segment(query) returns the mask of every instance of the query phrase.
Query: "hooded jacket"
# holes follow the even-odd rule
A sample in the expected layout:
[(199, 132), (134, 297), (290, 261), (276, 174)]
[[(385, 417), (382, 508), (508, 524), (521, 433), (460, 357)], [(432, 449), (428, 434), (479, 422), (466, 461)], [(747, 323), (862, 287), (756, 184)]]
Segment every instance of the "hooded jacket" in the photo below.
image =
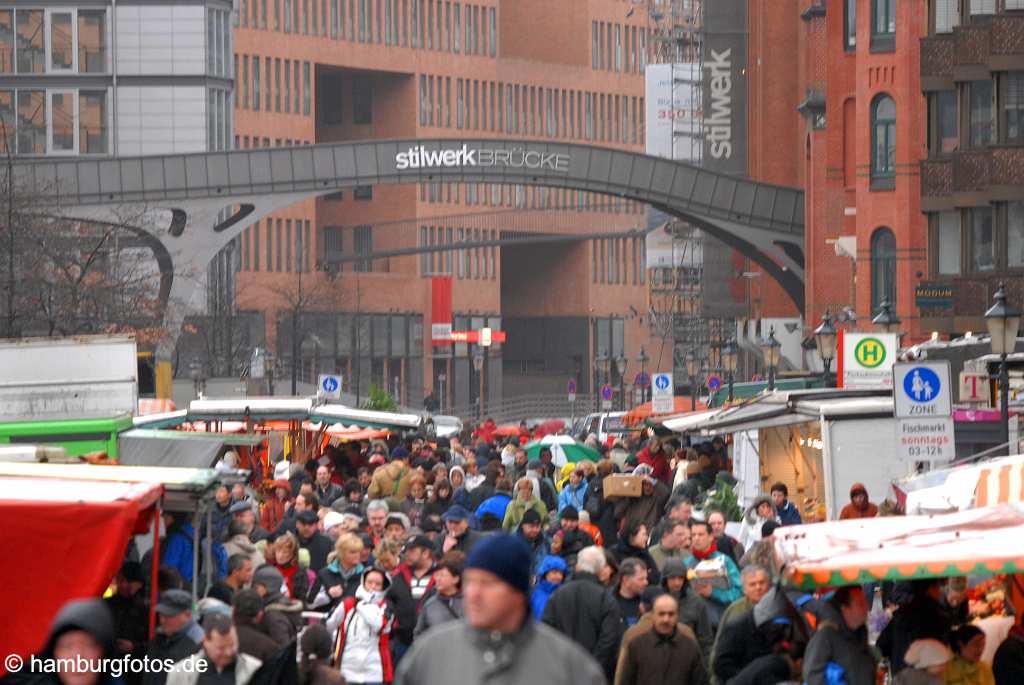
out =
[(563, 582), (567, 569), (567, 565), (561, 557), (550, 555), (543, 559), (536, 575), (537, 580), (530, 597), (530, 602), (534, 620), (539, 622), (543, 617), (545, 607), (550, 597), (561, 585), (553, 583), (545, 579), (545, 575), (552, 570), (560, 570), (563, 574)]
[(229, 539), (224, 545), (225, 551), (228, 557), (238, 554), (246, 555), (251, 561), (254, 569), (265, 563), (265, 559), (264, 555), (250, 539), (247, 534), (241, 533)]
[(507, 531), (513, 530), (519, 526), (526, 511), (530, 509), (536, 510), (540, 515), (542, 522), (546, 520), (548, 515), (548, 510), (544, 503), (534, 495), (525, 502), (517, 496), (509, 502), (503, 519), (502, 528)]
[(461, 592), (449, 597), (442, 596), (435, 591), (428, 596), (417, 619), (414, 631), (414, 635), (417, 640), (424, 632), (444, 623), (461, 620), (464, 616), (463, 599)]
[(583, 511), (588, 485), (587, 479), (582, 479), (577, 485), (573, 486), (570, 480), (565, 482), (559, 495), (558, 504), (558, 511), (560, 512), (570, 505), (578, 511)]
[(817, 630), (806, 647), (803, 663), (803, 675), (806, 685), (827, 685), (826, 668), (830, 662), (834, 662), (844, 670), (847, 685), (873, 685), (876, 677), (876, 665), (867, 642), (867, 630), (863, 626), (855, 631), (848, 627), (840, 612), (827, 603), (820, 610)]
[(384, 499), (399, 504), (404, 500), (409, 493), (413, 471), (405, 461), (396, 460), (374, 470), (367, 492), (367, 498), (371, 500), (378, 499)]
[[(850, 502), (844, 506), (840, 513), (839, 520), (848, 519), (873, 518), (878, 515), (878, 507), (867, 499), (867, 492), (865, 486), (861, 483), (854, 483), (850, 490)], [(865, 506), (862, 508), (857, 507), (853, 501), (853, 497), (859, 493), (865, 494)]]
[[(766, 503), (772, 507), (772, 511), (775, 512), (775, 507), (770, 498), (766, 496), (762, 496), (757, 498), (747, 510), (742, 520), (739, 535), (739, 540), (745, 551), (749, 549), (762, 538), (761, 531), (763, 524), (769, 520), (761, 516), (757, 511), (759, 506)], [(774, 515), (774, 521), (780, 522), (778, 516)]]
[[(68, 602), (58, 611), (51, 624), (46, 644), (38, 655), (39, 659), (52, 659), (55, 646), (58, 639), (63, 634), (73, 630), (83, 630), (90, 634), (103, 646), (103, 657), (114, 657), (115, 628), (113, 619), (107, 606), (99, 599), (82, 599)], [(19, 683), (30, 683), (34, 685), (52, 684), (57, 685), (61, 682), (57, 674), (31, 673), (25, 666), (18, 674), (9, 674), (3, 682)], [(108, 673), (100, 674), (97, 681), (98, 685), (115, 685), (123, 682), (120, 678), (116, 678)], [(26, 657), (25, 664), (29, 661)]]
[(268, 589), (267, 593), (263, 598), (264, 617), (263, 622), (267, 634), (280, 645), (285, 645), (296, 638), (302, 623), (301, 615), (303, 608), (303, 603), (298, 600), (294, 600), (281, 593), (279, 588)]
[(512, 498), (509, 493), (498, 491), (486, 499), (479, 505), (474, 513), (477, 521), (482, 521), (484, 514), (492, 514), (502, 524), (506, 513)]
[[(377, 568), (364, 570), (355, 597), (346, 598), (330, 615), (325, 624), (326, 628), (335, 635), (334, 662), (347, 682), (359, 683), (378, 682), (390, 683), (393, 679), (392, 665), (389, 642), (392, 620), (392, 611), (385, 597), (391, 585), (390, 579)], [(369, 591), (364, 583), (371, 572), (384, 574), (384, 588), (379, 591)]]

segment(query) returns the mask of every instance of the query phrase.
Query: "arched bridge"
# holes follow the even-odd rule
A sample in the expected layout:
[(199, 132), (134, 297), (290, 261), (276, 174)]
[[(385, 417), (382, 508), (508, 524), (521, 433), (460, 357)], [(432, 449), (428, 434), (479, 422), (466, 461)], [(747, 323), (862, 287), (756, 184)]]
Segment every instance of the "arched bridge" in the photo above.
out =
[[(633, 152), (588, 145), (497, 139), (430, 139), (365, 141), (147, 157), (17, 160), (14, 172), (24, 192), (50, 198), (62, 215), (112, 221), (140, 208), (155, 219), (142, 229), (152, 235), (178, 271), (183, 265), (204, 270), (214, 255), (248, 225), (296, 201), (357, 186), (439, 181), (521, 184), (572, 189), (620, 197), (645, 203), (699, 227), (748, 256), (775, 278), (802, 311), (804, 300), (804, 203), (802, 190), (748, 181), (683, 163)], [(188, 301), (194, 288), (177, 278), (169, 294), (178, 301)], [(223, 221), (223, 209), (231, 208), (234, 214)]]

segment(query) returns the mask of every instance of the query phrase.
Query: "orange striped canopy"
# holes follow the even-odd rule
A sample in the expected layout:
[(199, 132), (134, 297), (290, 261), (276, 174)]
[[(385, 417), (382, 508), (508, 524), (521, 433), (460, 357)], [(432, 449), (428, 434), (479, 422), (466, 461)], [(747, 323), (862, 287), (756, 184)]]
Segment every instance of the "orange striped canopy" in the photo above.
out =
[(949, 514), (847, 520), (779, 528), (773, 535), (776, 558), (790, 584), (805, 589), (862, 584), (887, 580), (899, 580), (960, 575), (986, 575), (1024, 572), (1024, 507), (1005, 504)]
[(981, 468), (975, 493), (975, 507), (984, 507), (999, 504), (1024, 502), (1024, 456), (1020, 456)]

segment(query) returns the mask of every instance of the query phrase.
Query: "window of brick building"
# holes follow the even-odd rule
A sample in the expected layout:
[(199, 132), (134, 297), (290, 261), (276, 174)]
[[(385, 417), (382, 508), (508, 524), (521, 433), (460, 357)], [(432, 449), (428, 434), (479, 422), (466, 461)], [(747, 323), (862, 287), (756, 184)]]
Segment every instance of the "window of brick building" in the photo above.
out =
[(874, 99), (871, 109), (872, 140), (871, 159), (871, 179), (892, 179), (895, 175), (895, 155), (896, 111), (895, 104), (892, 98), (886, 94), (880, 94)]
[(897, 0), (872, 0), (872, 25), (871, 46), (872, 50), (893, 50), (895, 46), (896, 12)]

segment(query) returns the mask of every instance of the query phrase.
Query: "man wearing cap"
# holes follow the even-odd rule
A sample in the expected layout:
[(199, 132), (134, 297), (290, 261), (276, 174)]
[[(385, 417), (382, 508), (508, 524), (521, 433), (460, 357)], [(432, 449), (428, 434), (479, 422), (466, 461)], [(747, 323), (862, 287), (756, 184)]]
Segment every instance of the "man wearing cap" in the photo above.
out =
[(384, 531), (384, 537), (401, 545), (404, 541), (407, 531), (410, 526), (407, 516), (400, 512), (395, 512), (388, 515), (385, 522)]
[(289, 599), (284, 577), (278, 569), (271, 565), (264, 565), (254, 573), (252, 587), (262, 599), (264, 612), (263, 625), (269, 637), (282, 646), (295, 639), (302, 622), (301, 616), (303, 605), (301, 601)]
[(296, 535), (300, 548), (308, 551), (310, 557), (309, 568), (315, 573), (327, 565), (327, 557), (333, 549), (333, 544), (331, 540), (318, 530), (319, 518), (316, 511), (305, 510), (296, 515)]
[[(248, 499), (245, 500), (233, 502), (229, 510), (232, 516), (232, 521), (239, 524), (242, 530), (252, 543), (256, 543), (269, 538), (269, 532), (259, 525), (258, 514), (258, 507), (254, 501)], [(228, 538), (232, 537), (229, 531)]]
[(649, 685), (669, 683), (681, 685), (707, 685), (708, 677), (700, 651), (695, 640), (678, 623), (678, 603), (670, 594), (662, 593), (655, 598), (649, 608), (649, 613), (653, 618), (651, 627), (637, 635), (629, 642), (624, 644), (616, 674), (615, 685)]
[(433, 575), (434, 569), (433, 543), (423, 535), (417, 535), (405, 545), (403, 562), (391, 574), (391, 582), (387, 596), (394, 608), (395, 620), (392, 630), (393, 643), (395, 647), (396, 656), (400, 656), (412, 644), (413, 634), (425, 595), (434, 585)]
[(532, 561), (531, 572), (536, 574), (543, 560), (549, 553), (548, 541), (543, 533), (543, 523), (539, 512), (534, 509), (529, 509), (524, 514), (521, 522), (516, 531), (516, 535), (522, 539), (530, 549)]
[(494, 533), (478, 543), (467, 560), (463, 574), (463, 589), (465, 621), (452, 621), (423, 634), (399, 665), (396, 680), (397, 685), (464, 683), (503, 685), (526, 683), (543, 683), (553, 685), (599, 685), (605, 682), (601, 669), (589, 654), (555, 630), (531, 620), (529, 609), (530, 575), (530, 551), (522, 541), (506, 533)]
[(558, 528), (551, 531), (549, 548), (551, 554), (559, 556), (566, 561), (567, 565), (571, 567), (575, 565), (576, 558), (581, 550), (595, 544), (593, 538), (579, 527), (579, 513), (576, 508), (570, 505), (563, 508), (559, 515), (559, 523)]
[[(148, 644), (146, 654), (150, 659), (169, 660), (175, 663), (198, 651), (204, 636), (202, 630), (193, 618), (191, 595), (183, 590), (172, 589), (163, 591), (155, 608), (159, 624), (156, 635)], [(163, 685), (166, 681), (166, 672), (152, 670), (143, 674), (143, 684), (148, 685)]]
[(392, 449), (389, 463), (376, 469), (373, 473), (367, 493), (367, 497), (371, 499), (387, 499), (397, 503), (402, 502), (409, 493), (413, 471), (408, 465), (409, 451), (404, 445), (398, 445)]
[[(323, 520), (323, 529), (325, 534), (331, 542), (332, 546), (339, 539), (341, 535), (348, 531), (346, 520), (346, 515), (332, 510), (326, 514)], [(358, 523), (352, 528), (354, 529), (358, 527)]]
[(570, 638), (588, 652), (594, 655), (610, 683), (614, 674), (617, 655), (617, 648), (621, 635), (621, 615), (618, 605), (610, 593), (606, 591), (599, 578), (608, 565), (603, 548), (592, 546), (581, 551), (577, 558), (573, 579), (555, 591), (546, 605), (542, 622)]
[(710, 663), (711, 652), (714, 638), (707, 607), (702, 599), (688, 583), (688, 570), (682, 560), (671, 558), (666, 561), (662, 574), (661, 586), (678, 601), (678, 621), (693, 631), (699, 644), (706, 663)]
[(275, 539), (287, 532), (297, 534), (296, 523), (299, 515), (304, 512), (311, 511), (316, 517), (320, 504), (318, 498), (313, 494), (307, 490), (299, 493), (280, 524), (274, 531), (272, 537)]
[(441, 539), (440, 547), (436, 548), (438, 557), (454, 549), (468, 555), (483, 536), (480, 532), (469, 529), (469, 523), (470, 513), (460, 505), (454, 505), (442, 516), (446, 530), (446, 535)]

